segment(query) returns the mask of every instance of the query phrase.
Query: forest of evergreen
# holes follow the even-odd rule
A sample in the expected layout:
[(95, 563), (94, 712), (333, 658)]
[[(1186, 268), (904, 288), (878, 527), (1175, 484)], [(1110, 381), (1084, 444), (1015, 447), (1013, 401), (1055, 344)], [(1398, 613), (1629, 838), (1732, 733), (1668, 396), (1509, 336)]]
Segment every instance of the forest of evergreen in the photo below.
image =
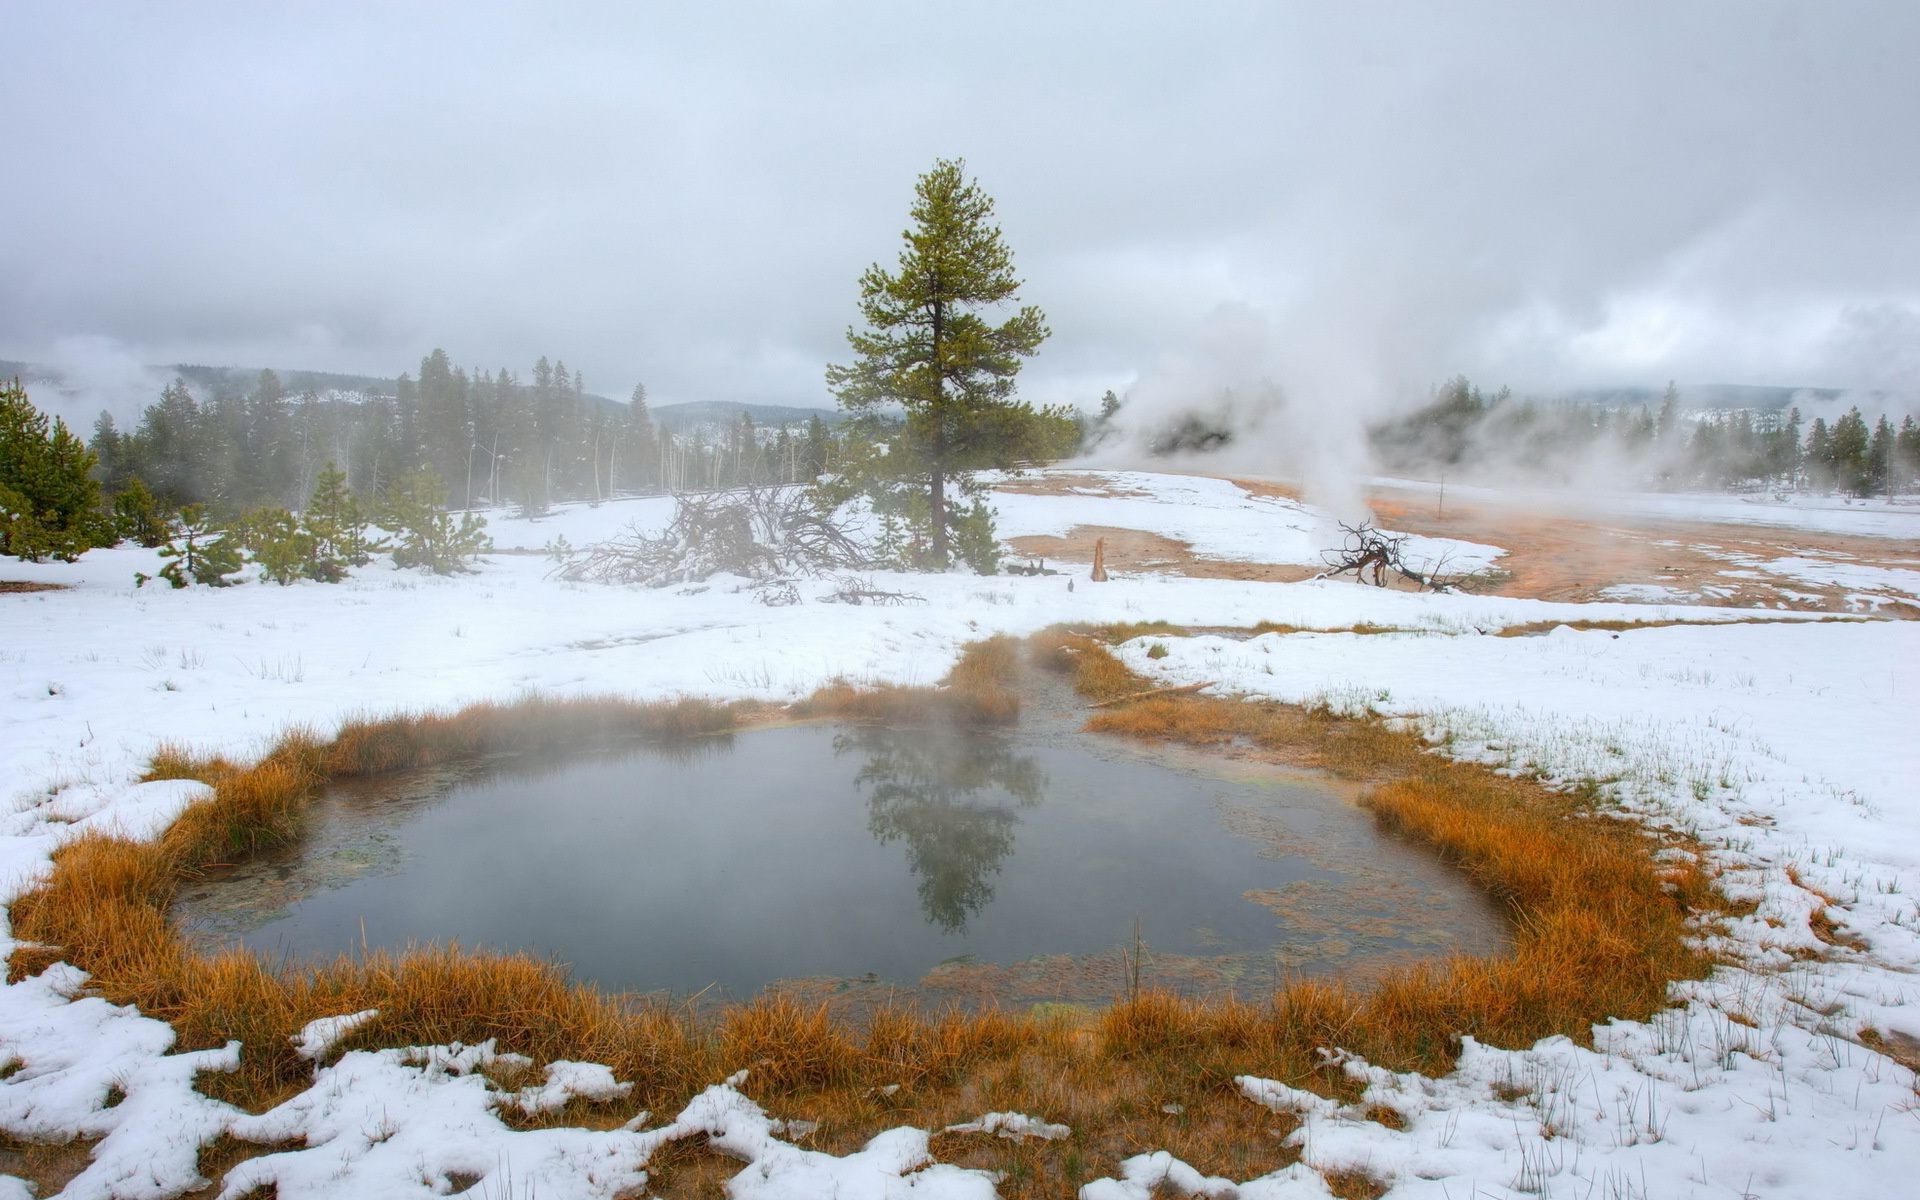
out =
[(1871, 424), (1856, 405), (1830, 423), (1822, 416), (1805, 423), (1797, 406), (1779, 410), (1689, 410), (1679, 389), (1670, 383), (1657, 407), (1596, 402), (1551, 403), (1516, 399), (1507, 388), (1489, 395), (1459, 376), (1440, 387), (1429, 405), (1372, 428), (1373, 448), (1387, 468), (1425, 471), (1458, 467), (1460, 474), (1578, 475), (1583, 461), (1616, 473), (1618, 486), (1669, 489), (1800, 489), (1862, 496), (1910, 491), (1920, 477), (1920, 425), (1908, 414), (1898, 428), (1884, 412)]
[(507, 504), (533, 512), (564, 500), (599, 500), (618, 492), (703, 490), (743, 484), (809, 481), (823, 472), (831, 456), (831, 431), (817, 414), (802, 426), (756, 429), (750, 415), (675, 430), (653, 420), (642, 384), (624, 405), (588, 394), (580, 374), (542, 356), (524, 381), (510, 370), (467, 370), (436, 349), (421, 360), (418, 375), (400, 375), (392, 394), (291, 391), (273, 370), (261, 370), (245, 388), (176, 378), (127, 430), (102, 413), (89, 441), (105, 491), (116, 494), (138, 477), (165, 506), (201, 503), (221, 514), (235, 514), (260, 506), (298, 508), (329, 463), (341, 469), (353, 494), (371, 502), (395, 479), (425, 468), (440, 478), (454, 508)]

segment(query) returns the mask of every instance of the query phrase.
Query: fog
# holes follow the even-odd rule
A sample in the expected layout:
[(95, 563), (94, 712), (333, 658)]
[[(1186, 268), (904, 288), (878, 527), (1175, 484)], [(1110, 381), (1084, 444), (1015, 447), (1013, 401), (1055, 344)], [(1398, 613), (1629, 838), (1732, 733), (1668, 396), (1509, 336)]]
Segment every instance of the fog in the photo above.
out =
[(0, 357), (55, 363), (84, 383), (78, 410), (152, 387), (143, 365), (182, 361), (397, 374), (435, 345), (477, 368), (562, 356), (609, 396), (644, 380), (657, 403), (711, 399), (828, 405), (820, 368), (843, 356), (860, 270), (895, 253), (915, 177), (938, 156), (962, 155), (992, 196), (1024, 277), (1057, 334), (1022, 378), (1027, 398), (1092, 407), (1113, 387), (1136, 424), (1232, 398), (1249, 460), (1325, 472), (1361, 453), (1362, 427), (1456, 373), (1522, 390), (1667, 380), (1920, 390), (1920, 87), (1920, 8), (1908, 3), (1558, 6), (985, 5), (954, 11), (810, 2), (646, 13), (626, 7), (9, 5), (0, 122), (18, 168), (0, 204)]

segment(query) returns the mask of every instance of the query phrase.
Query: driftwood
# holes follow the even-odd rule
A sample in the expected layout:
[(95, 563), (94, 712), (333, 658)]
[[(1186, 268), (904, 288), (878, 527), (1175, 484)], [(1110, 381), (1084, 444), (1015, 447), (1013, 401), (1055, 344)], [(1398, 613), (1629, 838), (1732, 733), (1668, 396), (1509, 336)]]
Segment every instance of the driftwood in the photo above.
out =
[(1154, 697), (1194, 693), (1216, 685), (1217, 680), (1198, 683), (1151, 689), (1088, 705), (1092, 709), (1099, 709)]

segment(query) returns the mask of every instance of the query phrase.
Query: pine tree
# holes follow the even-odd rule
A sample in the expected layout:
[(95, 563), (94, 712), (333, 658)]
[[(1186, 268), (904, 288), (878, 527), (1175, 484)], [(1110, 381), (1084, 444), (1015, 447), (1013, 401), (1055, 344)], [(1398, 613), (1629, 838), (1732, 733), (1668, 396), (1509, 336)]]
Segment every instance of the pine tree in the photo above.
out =
[(831, 436), (825, 421), (817, 414), (810, 417), (807, 425), (802, 455), (803, 461), (802, 474), (809, 479), (817, 479), (828, 470), (830, 454)]
[(1830, 455), (1835, 479), (1840, 486), (1858, 495), (1867, 495), (1871, 489), (1871, 475), (1868, 454), (1870, 438), (1869, 430), (1858, 408), (1854, 407), (1836, 421), (1832, 428)]
[[(641, 483), (657, 479), (658, 452), (655, 429), (648, 404), (648, 394), (644, 383), (636, 383), (631, 394), (625, 430), (626, 456), (630, 463), (625, 477)], [(610, 479), (610, 491), (614, 482)]]
[(1889, 491), (1894, 468), (1895, 431), (1889, 419), (1883, 413), (1875, 425), (1866, 453), (1866, 480), (1868, 493)]
[(125, 488), (113, 498), (112, 507), (117, 532), (121, 538), (131, 540), (146, 548), (158, 548), (167, 542), (172, 533), (171, 522), (164, 517), (150, 491), (136, 475), (130, 479)]
[[(182, 509), (173, 539), (159, 551), (159, 557), (171, 560), (158, 574), (176, 590), (194, 584), (217, 587), (229, 586), (233, 581), (228, 577), (242, 568), (240, 547), (234, 537), (216, 528), (202, 505), (190, 504)], [(150, 577), (136, 572), (136, 585), (144, 585)]]
[(490, 547), (484, 519), (470, 511), (456, 517), (445, 509), (446, 487), (431, 471), (420, 471), (398, 479), (385, 497), (379, 524), (394, 533), (393, 560), (397, 568), (419, 567), (444, 576), (471, 570), (465, 563)]
[(385, 548), (368, 537), (366, 520), (356, 499), (346, 485), (346, 476), (330, 461), (319, 477), (302, 517), (304, 529), (310, 540), (308, 560), (304, 572), (308, 577), (324, 582), (335, 582), (344, 578), (348, 567), (366, 565), (373, 553)]
[(1910, 414), (1904, 418), (1895, 443), (1895, 480), (1890, 490), (1905, 490), (1911, 487), (1920, 475), (1920, 423)]
[(93, 546), (110, 545), (117, 539), (111, 520), (100, 509), (100, 485), (93, 476), (96, 457), (58, 418), (50, 419), (33, 405), (18, 379), (0, 386), (0, 554), (35, 562), (46, 556), (71, 562)]
[(1835, 474), (1834, 469), (1832, 435), (1824, 418), (1816, 416), (1808, 432), (1805, 450), (1805, 461), (1809, 485), (1823, 492), (1832, 489)]
[[(861, 456), (862, 479), (848, 478), (872, 498), (877, 510), (888, 509), (925, 531), (925, 565), (944, 570), (949, 563), (957, 526), (968, 526), (964, 541), (982, 554), (970, 564), (985, 572), (994, 569), (990, 516), (968, 471), (1015, 464), (1026, 450), (1033, 408), (1015, 399), (1015, 378), (1022, 362), (1050, 335), (1040, 308), (1025, 305), (998, 326), (985, 321), (980, 311), (1013, 301), (1020, 287), (1010, 251), (993, 221), (994, 201), (964, 176), (964, 161), (941, 160), (916, 182), (916, 200), (896, 273), (875, 264), (860, 279), (860, 306), (868, 331), (847, 330), (855, 363), (829, 366), (825, 378), (843, 407), (869, 424), (895, 404), (906, 410), (904, 425), (888, 438), (886, 453)], [(975, 501), (963, 510), (949, 499), (950, 482)]]
[(256, 565), (260, 566), (264, 578), (285, 586), (307, 575), (314, 551), (314, 539), (293, 514), (286, 509), (268, 509), (250, 514), (248, 540)]

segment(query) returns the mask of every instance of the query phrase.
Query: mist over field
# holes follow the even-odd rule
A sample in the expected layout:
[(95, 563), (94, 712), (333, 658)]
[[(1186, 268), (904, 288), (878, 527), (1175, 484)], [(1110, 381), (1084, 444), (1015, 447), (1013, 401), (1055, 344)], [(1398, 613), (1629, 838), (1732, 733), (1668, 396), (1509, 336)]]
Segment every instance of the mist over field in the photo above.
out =
[[(1919, 389), (1920, 158), (1907, 56), (1920, 39), (1912, 5), (1619, 4), (1571, 14), (1480, 4), (1344, 12), (1259, 5), (1132, 5), (984, 6), (959, 23), (883, 5), (774, 5), (750, 17), (565, 6), (537, 14), (483, 6), (452, 23), (425, 11), (327, 6), (291, 35), (287, 18), (210, 6), (16, 6), (9, 21), (14, 68), (0, 88), (17, 159), (45, 165), (0, 198), (0, 357), (57, 365), (77, 387), (68, 415), (82, 427), (104, 406), (124, 420), (157, 391), (137, 367), (180, 362), (397, 374), (435, 345), (477, 368), (559, 354), (615, 397), (645, 379), (657, 404), (716, 399), (828, 407), (819, 368), (836, 354), (859, 264), (886, 257), (910, 177), (936, 155), (960, 153), (999, 198), (1029, 295), (1044, 300), (1058, 334), (1022, 382), (1030, 399), (1091, 409), (1109, 387), (1129, 399), (1132, 425), (1228, 403), (1267, 453), (1304, 469), (1352, 454), (1364, 424), (1421, 402), (1453, 374), (1535, 395), (1600, 385), (1745, 383), (1911, 393)], [(942, 54), (919, 54), (938, 22)]]

